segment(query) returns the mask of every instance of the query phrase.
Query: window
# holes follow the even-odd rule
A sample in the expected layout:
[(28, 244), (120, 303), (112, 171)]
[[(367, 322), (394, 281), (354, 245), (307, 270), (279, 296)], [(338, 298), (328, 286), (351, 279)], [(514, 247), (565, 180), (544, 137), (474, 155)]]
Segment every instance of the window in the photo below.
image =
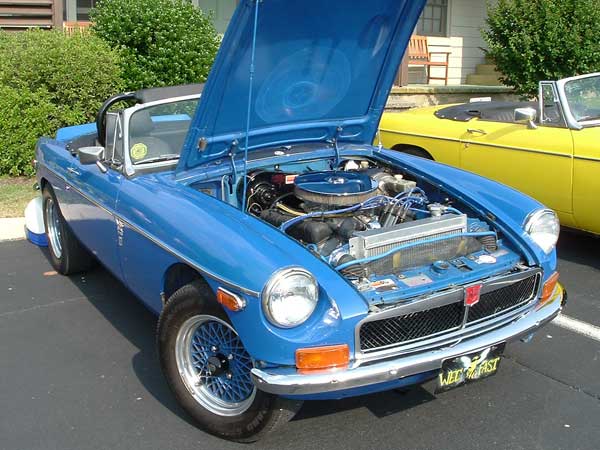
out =
[(95, 6), (96, 0), (77, 0), (76, 3), (77, 4), (76, 13), (77, 21), (90, 21), (90, 10)]
[(600, 120), (600, 76), (593, 76), (571, 81), (565, 85), (565, 92), (568, 104), (572, 114), (577, 122), (594, 122)]
[(448, 0), (428, 0), (426, 5), (417, 25), (417, 34), (427, 36), (446, 36), (447, 32)]
[(554, 83), (541, 83), (541, 95), (540, 104), (541, 116), (540, 123), (546, 125), (560, 125), (562, 121), (562, 115), (560, 109), (558, 97), (555, 88)]
[(65, 21), (73, 22), (80, 21), (86, 22), (89, 21), (89, 15), (92, 8), (96, 6), (97, 0), (63, 0), (63, 17)]
[(160, 162), (174, 161), (178, 159), (192, 119), (198, 104), (198, 98), (187, 100), (181, 100), (140, 108), (132, 114), (129, 120), (129, 154), (133, 165), (139, 165)]

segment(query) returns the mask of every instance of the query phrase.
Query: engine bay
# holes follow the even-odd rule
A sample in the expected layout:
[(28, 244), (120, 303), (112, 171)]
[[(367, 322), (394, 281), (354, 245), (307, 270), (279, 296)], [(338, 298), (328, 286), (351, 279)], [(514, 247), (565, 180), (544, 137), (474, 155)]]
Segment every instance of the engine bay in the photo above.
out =
[[(480, 217), (471, 208), (433, 184), (388, 164), (366, 157), (355, 157), (339, 161), (323, 160), (263, 167), (249, 172), (246, 181), (245, 209), (247, 213), (277, 228), (294, 239), (356, 286), (372, 304), (382, 304), (445, 288), (452, 284), (463, 284), (499, 273), (517, 270), (522, 259), (490, 224), (489, 219)], [(231, 192), (230, 201), (241, 202), (244, 197), (242, 182)], [(227, 184), (224, 176), (220, 186)]]

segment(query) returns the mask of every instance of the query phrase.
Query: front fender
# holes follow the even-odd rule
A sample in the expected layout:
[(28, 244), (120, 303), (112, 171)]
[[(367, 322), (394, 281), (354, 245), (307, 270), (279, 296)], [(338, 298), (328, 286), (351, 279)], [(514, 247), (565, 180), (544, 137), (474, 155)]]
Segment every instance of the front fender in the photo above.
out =
[[(247, 303), (246, 309), (237, 313), (229, 312), (230, 318), (249, 352), (256, 359), (272, 363), (293, 365), (296, 348), (300, 347), (347, 343), (353, 347), (354, 325), (368, 312), (367, 302), (344, 278), (298, 243), (273, 227), (214, 198), (174, 181), (170, 173), (142, 176), (125, 181), (118, 202), (118, 213), (133, 227), (144, 232), (146, 236), (202, 273), (214, 291), (221, 285), (244, 296)], [(311, 272), (319, 282), (320, 296), (317, 309), (308, 322), (296, 328), (286, 330), (275, 327), (266, 320), (262, 311), (260, 293), (272, 274), (281, 269), (289, 266), (300, 266)]]

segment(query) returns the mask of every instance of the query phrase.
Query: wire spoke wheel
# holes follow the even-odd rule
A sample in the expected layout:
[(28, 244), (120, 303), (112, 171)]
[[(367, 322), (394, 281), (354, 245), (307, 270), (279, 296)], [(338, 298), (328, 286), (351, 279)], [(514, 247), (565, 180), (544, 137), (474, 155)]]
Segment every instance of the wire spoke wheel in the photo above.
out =
[(61, 228), (59, 214), (56, 206), (52, 198), (48, 198), (45, 203), (45, 211), (49, 242), (50, 240), (50, 247), (56, 258), (60, 259), (62, 256), (62, 247)]
[(246, 411), (251, 405), (256, 394), (256, 389), (251, 379), (250, 372), (253, 366), (251, 359), (234, 329), (226, 322), (216, 317), (207, 315), (197, 315), (186, 320), (178, 331), (175, 346), (176, 361), (180, 376), (191, 395), (205, 408), (215, 414), (223, 416), (237, 416)]

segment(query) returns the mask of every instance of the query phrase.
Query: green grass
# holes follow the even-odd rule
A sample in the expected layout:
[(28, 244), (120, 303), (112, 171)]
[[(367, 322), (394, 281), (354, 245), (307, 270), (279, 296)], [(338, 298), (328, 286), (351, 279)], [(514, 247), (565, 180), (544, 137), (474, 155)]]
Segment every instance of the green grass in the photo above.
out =
[(35, 182), (35, 178), (21, 177), (16, 177), (0, 176), (0, 218), (15, 217), (22, 217), (24, 214), (24, 210), (28, 202), (38, 194), (32, 188)]

